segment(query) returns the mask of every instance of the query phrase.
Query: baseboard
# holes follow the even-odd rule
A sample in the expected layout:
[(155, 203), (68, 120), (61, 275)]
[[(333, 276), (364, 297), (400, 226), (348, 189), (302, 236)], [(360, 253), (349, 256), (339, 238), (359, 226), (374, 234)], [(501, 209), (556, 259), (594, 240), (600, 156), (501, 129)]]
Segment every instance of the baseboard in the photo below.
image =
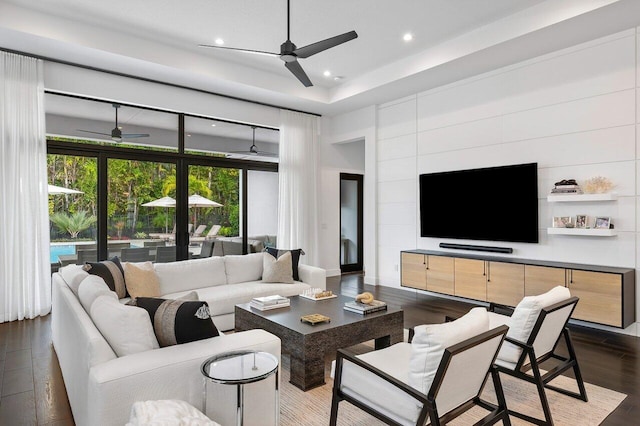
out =
[(339, 269), (327, 269), (326, 272), (326, 276), (329, 277), (340, 276), (341, 274), (341, 270)]

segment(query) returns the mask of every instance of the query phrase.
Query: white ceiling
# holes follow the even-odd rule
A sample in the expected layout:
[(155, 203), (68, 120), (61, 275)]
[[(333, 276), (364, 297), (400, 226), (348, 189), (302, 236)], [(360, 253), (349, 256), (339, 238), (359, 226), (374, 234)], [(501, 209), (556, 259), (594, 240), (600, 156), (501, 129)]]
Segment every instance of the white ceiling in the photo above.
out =
[[(330, 115), (375, 103), (383, 102), (505, 65), (640, 24), (640, 0), (624, 0), (293, 0), (291, 6), (291, 39), (299, 47), (354, 29), (359, 34), (357, 39), (300, 61), (315, 86), (305, 89), (277, 58), (216, 49), (198, 48), (197, 44), (212, 44), (217, 37), (225, 39), (225, 46), (278, 52), (280, 44), (286, 39), (286, 0), (112, 0), (108, 1), (68, 0), (0, 0), (0, 47), (92, 66), (105, 66), (120, 72), (141, 74), (149, 79), (162, 75), (161, 80), (291, 108)], [(325, 69), (342, 78), (337, 81), (322, 75)], [(414, 34), (413, 42), (403, 42), (402, 37), (407, 32)]]

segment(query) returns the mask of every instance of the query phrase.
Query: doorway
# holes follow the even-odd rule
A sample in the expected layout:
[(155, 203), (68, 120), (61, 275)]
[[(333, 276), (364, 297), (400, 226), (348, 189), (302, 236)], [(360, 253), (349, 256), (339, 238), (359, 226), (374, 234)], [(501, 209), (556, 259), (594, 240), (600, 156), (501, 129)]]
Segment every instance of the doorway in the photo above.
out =
[(353, 272), (358, 272), (363, 270), (363, 175), (344, 173), (340, 173), (340, 264), (342, 273)]

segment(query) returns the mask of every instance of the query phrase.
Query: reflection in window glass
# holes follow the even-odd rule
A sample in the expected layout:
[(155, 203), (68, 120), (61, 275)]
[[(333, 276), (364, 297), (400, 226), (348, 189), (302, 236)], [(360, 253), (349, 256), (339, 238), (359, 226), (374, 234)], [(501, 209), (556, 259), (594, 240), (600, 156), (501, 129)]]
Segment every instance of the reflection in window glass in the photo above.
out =
[(48, 138), (67, 140), (82, 143), (102, 144), (103, 145), (116, 144), (120, 146), (154, 150), (175, 151), (178, 146), (178, 116), (174, 114), (121, 105), (114, 103), (94, 101), (53, 94), (45, 94), (46, 130)]
[(96, 239), (97, 235), (97, 159), (88, 157), (49, 154), (47, 158), (49, 193), (50, 241), (50, 262), (61, 266), (89, 261), (95, 261), (97, 257)]
[(210, 253), (202, 253), (203, 257), (215, 255), (242, 254), (241, 232), (240, 227), (241, 220), (240, 191), (240, 169), (227, 168), (192, 165), (189, 169), (189, 204), (191, 235), (190, 241), (191, 245), (190, 252), (200, 257), (203, 243), (207, 241), (215, 241), (214, 248)]
[(247, 173), (247, 180), (248, 193), (247, 199), (248, 245), (247, 252), (260, 252), (266, 247), (277, 247), (276, 235), (277, 231), (278, 187), (279, 189), (278, 174), (275, 172), (259, 171), (249, 170)]
[(279, 131), (275, 129), (255, 128), (251, 126), (186, 116), (185, 121), (185, 150), (191, 154), (209, 155), (229, 158), (268, 162), (278, 162), (278, 155)]
[(175, 260), (175, 212), (176, 164), (132, 160), (108, 159), (108, 196), (107, 215), (108, 251), (109, 257), (118, 256), (123, 261), (136, 262), (157, 261), (158, 247), (173, 246), (168, 250), (162, 249), (160, 254), (168, 254), (167, 258), (160, 259), (161, 262)]

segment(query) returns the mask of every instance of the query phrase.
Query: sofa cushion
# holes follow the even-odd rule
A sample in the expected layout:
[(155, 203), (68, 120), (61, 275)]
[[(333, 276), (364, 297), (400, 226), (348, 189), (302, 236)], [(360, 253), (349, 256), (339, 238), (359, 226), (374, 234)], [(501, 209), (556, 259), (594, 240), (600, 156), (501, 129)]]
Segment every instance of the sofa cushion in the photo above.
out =
[(88, 275), (80, 284), (78, 290), (78, 298), (81, 304), (87, 313), (90, 313), (91, 306), (99, 296), (107, 296), (117, 300), (119, 300), (115, 292), (111, 291), (102, 278), (98, 276)]
[(412, 352), (409, 367), (409, 384), (423, 393), (427, 394), (431, 386), (445, 349), (462, 341), (480, 334), (489, 330), (489, 320), (486, 308), (482, 307), (472, 308), (472, 309), (462, 317), (452, 322), (429, 325), (422, 325), (415, 327), (415, 333), (412, 343)]
[(146, 310), (137, 307), (120, 304), (116, 299), (105, 296), (99, 296), (91, 306), (90, 315), (95, 325), (116, 354), (120, 357), (135, 353), (148, 351), (159, 347), (153, 331), (152, 325)]
[(90, 274), (79, 265), (68, 265), (59, 269), (58, 271), (68, 286), (77, 297), (78, 295), (78, 290), (80, 283)]
[(108, 260), (99, 262), (86, 262), (82, 268), (90, 274), (100, 276), (111, 290), (116, 292), (119, 298), (123, 298), (128, 296), (126, 288), (123, 268), (117, 256), (116, 256)]
[[(571, 297), (569, 289), (562, 286), (556, 286), (547, 292), (539, 295), (524, 297), (515, 308), (513, 313), (508, 321), (509, 329), (507, 333), (507, 337), (526, 343), (541, 311), (544, 308), (563, 301)], [(522, 349), (510, 343), (505, 341), (498, 355), (498, 359), (516, 364), (521, 353)]]
[(136, 305), (146, 310), (153, 325), (153, 329), (160, 347), (170, 346), (214, 337), (220, 335), (211, 318), (207, 302), (155, 298), (137, 297)]
[(154, 267), (159, 279), (160, 291), (161, 295), (189, 290), (194, 290), (200, 288), (227, 284), (224, 259), (219, 257), (207, 257), (209, 258), (187, 260), (178, 262), (160, 263), (156, 263)]
[(255, 254), (223, 256), (227, 279), (227, 284), (234, 284), (260, 280), (262, 278), (263, 268), (263, 257), (262, 253), (253, 253)]
[(292, 257), (292, 273), (294, 281), (300, 281), (298, 270), (298, 266), (301, 255), (304, 255), (304, 251), (301, 249), (296, 249), (286, 250), (268, 247), (264, 249), (266, 251), (275, 257), (278, 258), (287, 252), (290, 252)]
[(131, 298), (142, 297), (160, 297), (160, 291), (159, 280), (152, 262), (148, 261), (149, 262), (135, 263), (125, 262), (124, 269), (125, 282), (127, 290)]
[(291, 284), (294, 282), (292, 274), (292, 260), (290, 252), (285, 253), (277, 259), (267, 251), (263, 253), (263, 270), (262, 281), (269, 283), (287, 283)]

